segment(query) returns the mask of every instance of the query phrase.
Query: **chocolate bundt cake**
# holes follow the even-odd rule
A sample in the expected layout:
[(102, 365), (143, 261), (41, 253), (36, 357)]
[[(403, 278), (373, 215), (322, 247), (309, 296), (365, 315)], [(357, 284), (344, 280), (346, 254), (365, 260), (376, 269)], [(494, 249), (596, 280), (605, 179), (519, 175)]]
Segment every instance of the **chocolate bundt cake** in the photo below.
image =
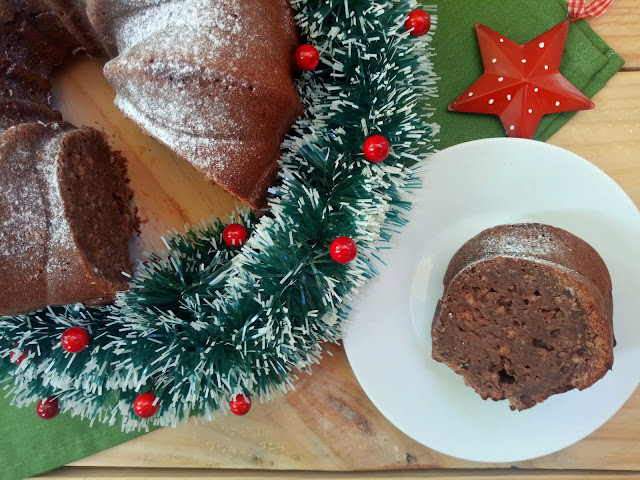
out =
[(293, 82), (294, 54), (298, 42), (295, 25), (288, 0), (103, 0), (88, 1), (88, 16), (112, 60), (105, 67), (105, 76), (117, 90), (116, 105), (150, 134), (235, 196), (257, 209), (263, 206), (269, 186), (273, 184), (277, 173), (281, 142), (295, 120), (303, 110)]
[(263, 206), (268, 188), (276, 177), (281, 140), (303, 109), (293, 84), (293, 55), (298, 37), (288, 0), (39, 0), (0, 0), (0, 163), (4, 171), (0, 184), (0, 290), (0, 315), (25, 312), (52, 304), (112, 300), (115, 290), (125, 286), (120, 273), (128, 268), (127, 240), (136, 222), (126, 205), (130, 196), (123, 160), (111, 154), (101, 134), (89, 128), (77, 129), (65, 123), (49, 102), (51, 72), (71, 54), (81, 50), (96, 55), (107, 53), (113, 59), (105, 66), (105, 75), (117, 90), (116, 104), (144, 129), (227, 190), (256, 209)]
[[(50, 71), (72, 51), (84, 50), (92, 54), (107, 53), (112, 59), (105, 67), (105, 76), (115, 88), (117, 106), (150, 134), (242, 201), (257, 209), (264, 205), (268, 188), (273, 184), (277, 173), (281, 141), (303, 109), (293, 83), (294, 53), (298, 40), (291, 8), (287, 0), (103, 0), (0, 0), (3, 56), (0, 69), (4, 76), (0, 86), (0, 112), (16, 105), (2, 103), (18, 100), (25, 119), (48, 102)], [(47, 112), (46, 120), (56, 119), (55, 113)]]
[(49, 78), (52, 71), (77, 47), (96, 53), (97, 47), (91, 43), (90, 31), (78, 16), (58, 14), (66, 8), (63, 1), (2, 1), (0, 5), (0, 70), (2, 74), (0, 84), (0, 217), (0, 315), (27, 313), (51, 304), (102, 303), (113, 300), (115, 292), (126, 288), (126, 280), (121, 272), (129, 270), (128, 240), (136, 226), (135, 216), (130, 207), (131, 194), (127, 186), (125, 161), (111, 152), (103, 136), (91, 128), (78, 129), (62, 121), (60, 113), (49, 106)]
[(501, 225), (484, 231), (463, 245), (451, 260), (444, 278), (445, 292), (437, 307), (432, 325), (432, 357), (464, 377), (465, 383), (474, 388), (483, 399), (509, 400), (511, 409), (523, 410), (531, 407), (553, 395), (576, 388), (582, 390), (594, 384), (612, 368), (614, 340), (612, 318), (613, 313), (611, 280), (605, 263), (591, 246), (579, 238), (561, 229), (541, 224)]
[(2, 223), (0, 235), (0, 314), (28, 313), (48, 305), (77, 303), (102, 303), (113, 300), (115, 291), (126, 289), (126, 280), (121, 271), (129, 269), (128, 240), (136, 225), (135, 215), (129, 209), (130, 193), (126, 181), (126, 168), (123, 160), (112, 153), (102, 135), (90, 128), (77, 129), (66, 123), (23, 123), (10, 128), (2, 135), (0, 145), (0, 216)]

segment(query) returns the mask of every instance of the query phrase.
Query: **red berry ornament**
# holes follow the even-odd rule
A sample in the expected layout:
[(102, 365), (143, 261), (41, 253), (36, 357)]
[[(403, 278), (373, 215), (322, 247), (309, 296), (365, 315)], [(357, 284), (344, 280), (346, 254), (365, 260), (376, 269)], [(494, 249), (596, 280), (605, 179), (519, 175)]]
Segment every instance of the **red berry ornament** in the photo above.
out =
[(373, 135), (365, 140), (363, 148), (365, 158), (371, 162), (378, 163), (384, 161), (388, 157), (390, 150), (390, 145), (388, 140), (383, 135)]
[(235, 246), (240, 247), (246, 243), (248, 234), (246, 229), (243, 225), (237, 224), (230, 224), (224, 229), (223, 234), (223, 239), (226, 244), (230, 246)]
[(250, 397), (247, 397), (242, 394), (236, 396), (235, 400), (232, 400), (229, 402), (230, 410), (236, 415), (242, 416), (248, 413), (251, 407), (251, 401)]
[(10, 356), (10, 361), (16, 365), (18, 366), (26, 359), (28, 355), (28, 351), (26, 350), (22, 352), (11, 351)]
[(409, 31), (412, 36), (421, 36), (425, 34), (429, 31), (431, 24), (431, 20), (429, 14), (423, 10), (417, 9), (409, 13), (407, 20), (405, 22), (405, 29)]
[(302, 70), (308, 71), (313, 70), (318, 66), (320, 58), (318, 50), (314, 46), (307, 44), (305, 44), (298, 47), (295, 53), (295, 60), (298, 67)]
[(138, 395), (134, 401), (133, 408), (136, 415), (141, 418), (149, 418), (153, 416), (157, 411), (159, 407), (158, 402), (156, 402), (157, 398), (154, 394), (149, 392)]
[(36, 407), (36, 412), (38, 416), (44, 419), (53, 419), (60, 413), (59, 402), (56, 397), (49, 397), (40, 400)]
[(61, 338), (62, 347), (67, 351), (71, 353), (79, 353), (87, 347), (89, 343), (89, 334), (84, 328), (78, 327), (71, 327), (64, 332)]
[(354, 260), (357, 254), (357, 247), (354, 241), (348, 237), (338, 237), (330, 244), (330, 254), (333, 260), (341, 264), (345, 264)]

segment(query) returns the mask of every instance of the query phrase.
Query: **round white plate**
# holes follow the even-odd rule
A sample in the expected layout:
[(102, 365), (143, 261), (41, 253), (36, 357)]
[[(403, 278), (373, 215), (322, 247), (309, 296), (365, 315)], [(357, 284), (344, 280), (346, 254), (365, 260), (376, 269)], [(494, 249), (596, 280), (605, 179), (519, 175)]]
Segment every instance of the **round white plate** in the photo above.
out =
[[(568, 446), (590, 434), (608, 420), (634, 392), (640, 380), (640, 324), (637, 299), (640, 294), (640, 212), (616, 183), (596, 167), (574, 154), (560, 148), (540, 142), (506, 138), (474, 141), (447, 149), (433, 156), (423, 169), (424, 187), (414, 194), (410, 222), (396, 238), (394, 248), (383, 252), (381, 275), (360, 298), (345, 328), (344, 343), (351, 366), (366, 393), (381, 412), (402, 431), (424, 445), (451, 456), (483, 462), (515, 462), (548, 454)], [(495, 225), (515, 222), (540, 222), (563, 228), (587, 241), (601, 254), (609, 269), (613, 283), (615, 347), (613, 370), (589, 389), (552, 396), (545, 402), (522, 412), (510, 411), (507, 402), (484, 401), (449, 368), (431, 359), (430, 329), (436, 303), (443, 293), (442, 279), (450, 258), (463, 243), (484, 229)]]

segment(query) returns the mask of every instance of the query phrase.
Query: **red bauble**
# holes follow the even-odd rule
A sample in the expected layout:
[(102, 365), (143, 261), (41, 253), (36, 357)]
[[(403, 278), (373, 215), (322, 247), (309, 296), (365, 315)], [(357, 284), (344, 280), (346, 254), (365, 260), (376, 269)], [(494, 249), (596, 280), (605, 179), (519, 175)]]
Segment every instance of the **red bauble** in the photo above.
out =
[(569, 21), (565, 21), (523, 46), (482, 25), (475, 26), (484, 66), (484, 74), (448, 107), (452, 111), (493, 114), (499, 116), (508, 135), (513, 137), (532, 138), (543, 115), (551, 113), (590, 109), (594, 107), (593, 103), (558, 72), (569, 27)]
[(138, 395), (134, 401), (133, 408), (136, 415), (141, 418), (149, 418), (153, 416), (157, 411), (159, 407), (159, 403), (155, 403), (157, 398), (154, 394), (149, 392)]
[(23, 350), (25, 351), (19, 352), (12, 351), (10, 354), (10, 361), (16, 365), (18, 365), (18, 366), (27, 358), (28, 354), (28, 350)]
[(318, 50), (314, 46), (307, 44), (299, 46), (296, 50), (295, 55), (295, 60), (298, 67), (302, 70), (308, 70), (306, 71), (314, 70), (318, 66), (320, 59)]
[(242, 394), (236, 396), (235, 400), (232, 400), (229, 402), (230, 410), (236, 415), (242, 416), (248, 413), (251, 407), (251, 399)]
[(230, 224), (224, 229), (223, 234), (223, 239), (226, 244), (230, 246), (236, 246), (238, 247), (244, 245), (246, 243), (248, 234), (247, 235), (247, 230), (243, 225), (237, 224)]
[(333, 260), (341, 264), (345, 264), (354, 260), (357, 254), (357, 247), (354, 241), (348, 237), (338, 237), (330, 244), (330, 254)]
[(423, 10), (417, 9), (409, 13), (408, 17), (404, 24), (406, 30), (411, 30), (410, 34), (414, 36), (421, 36), (425, 34), (429, 31), (431, 24), (431, 20), (429, 14)]
[(378, 163), (384, 161), (388, 156), (390, 152), (390, 143), (383, 135), (374, 135), (367, 138), (364, 143), (363, 150), (366, 159), (371, 162)]
[(71, 353), (78, 353), (85, 349), (89, 343), (89, 334), (84, 328), (78, 327), (71, 327), (62, 334), (61, 341), (62, 347), (67, 351)]
[(53, 419), (60, 413), (59, 402), (56, 397), (49, 397), (40, 400), (36, 407), (36, 412), (38, 416), (44, 419)]

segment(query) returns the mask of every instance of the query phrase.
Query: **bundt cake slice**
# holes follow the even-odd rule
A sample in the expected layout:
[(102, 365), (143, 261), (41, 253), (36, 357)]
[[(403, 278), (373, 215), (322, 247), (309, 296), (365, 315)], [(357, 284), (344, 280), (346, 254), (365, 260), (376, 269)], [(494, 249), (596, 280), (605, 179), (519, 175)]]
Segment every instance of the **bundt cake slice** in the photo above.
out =
[(130, 207), (131, 193), (127, 185), (124, 160), (112, 154), (103, 136), (92, 128), (77, 129), (66, 123), (25, 123), (10, 128), (0, 138), (0, 164), (3, 174), (0, 178), (0, 291), (0, 315), (26, 313), (46, 306), (80, 302), (92, 304), (113, 301), (115, 291), (126, 289), (126, 279), (121, 272), (129, 270), (128, 240), (136, 227), (136, 218)]
[(445, 292), (437, 308), (432, 325), (432, 355), (434, 359), (447, 365), (457, 373), (484, 399), (509, 399), (511, 408), (520, 410), (532, 407), (552, 395), (576, 388), (582, 390), (594, 384), (612, 368), (614, 341), (612, 319), (613, 308), (611, 280), (605, 263), (593, 248), (581, 239), (561, 229), (541, 224), (500, 225), (483, 231), (463, 245), (452, 258), (444, 278)]
[(284, 0), (222, 0), (215, 2), (200, 0), (89, 1), (89, 16), (109, 54), (118, 56), (106, 64), (105, 75), (117, 91), (116, 105), (150, 134), (233, 194), (256, 209), (262, 207), (269, 187), (273, 184), (277, 173), (281, 142), (294, 121), (303, 111), (293, 83), (293, 54), (298, 43), (290, 7)]

